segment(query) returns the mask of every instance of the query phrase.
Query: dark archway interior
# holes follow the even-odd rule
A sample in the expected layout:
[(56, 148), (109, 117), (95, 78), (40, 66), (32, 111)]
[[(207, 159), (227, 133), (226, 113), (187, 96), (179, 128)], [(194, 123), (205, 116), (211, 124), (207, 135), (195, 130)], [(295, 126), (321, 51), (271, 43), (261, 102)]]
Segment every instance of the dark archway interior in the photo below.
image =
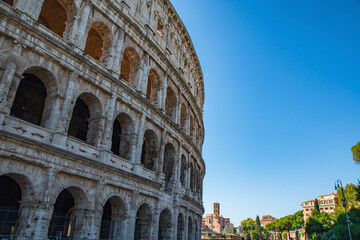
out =
[(35, 76), (31, 74), (24, 74), (24, 78), (21, 80), (18, 88), (16, 94), (10, 113), (13, 116), (29, 122), (38, 125), (40, 125), (43, 112), (45, 104), (45, 100), (47, 96), (46, 88), (40, 79)]
[(157, 155), (157, 142), (155, 134), (151, 131), (146, 131), (144, 135), (144, 140), (142, 148), (141, 161), (145, 168), (152, 170), (154, 170), (155, 164), (155, 159)]
[(118, 120), (116, 118), (113, 125), (113, 126), (112, 145), (111, 150), (114, 154), (119, 155), (120, 151), (119, 152), (121, 137), (122, 130), (121, 132), (121, 126)]
[(112, 238), (111, 234), (112, 222), (111, 220), (112, 212), (110, 201), (108, 200), (105, 204), (103, 208), (102, 221), (101, 220), (100, 235), (100, 239), (110, 239)]
[(158, 236), (158, 240), (171, 240), (172, 231), (171, 213), (170, 214), (169, 210), (166, 209), (162, 211), (159, 218), (159, 227)]
[(183, 240), (184, 232), (184, 222), (183, 215), (180, 213), (178, 216), (177, 234), (177, 240)]
[(144, 204), (138, 209), (136, 218), (135, 229), (134, 240), (146, 240), (150, 239), (151, 222), (151, 218), (152, 216), (150, 207), (145, 204)]
[(189, 216), (188, 221), (188, 240), (193, 240), (193, 235), (192, 237), (193, 233), (193, 229), (192, 220)]
[(48, 236), (56, 236), (66, 238), (71, 238), (73, 233), (73, 229), (75, 225), (76, 218), (74, 216), (74, 207), (75, 201), (72, 195), (69, 191), (65, 189), (59, 195), (55, 203), (52, 218), (49, 225)]
[(18, 218), (19, 204), (22, 194), (21, 189), (17, 182), (11, 178), (6, 176), (0, 176), (0, 193), (1, 191), (0, 198), (0, 235), (9, 235), (14, 233), (16, 224)]
[(79, 139), (85, 141), (87, 140), (87, 136), (90, 114), (89, 109), (87, 105), (82, 99), (78, 98), (75, 105), (69, 127), (68, 134), (69, 135)]
[(63, 6), (56, 0), (45, 0), (42, 6), (41, 12), (39, 18), (39, 23), (45, 26), (54, 32), (58, 35), (62, 37), (66, 27), (67, 17), (67, 13)]

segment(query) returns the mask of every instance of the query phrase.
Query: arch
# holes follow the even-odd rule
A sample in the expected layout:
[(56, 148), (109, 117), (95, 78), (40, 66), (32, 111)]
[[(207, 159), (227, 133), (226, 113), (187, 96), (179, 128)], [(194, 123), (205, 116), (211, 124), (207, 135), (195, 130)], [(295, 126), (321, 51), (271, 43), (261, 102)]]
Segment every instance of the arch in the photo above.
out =
[(155, 133), (151, 130), (146, 130), (144, 134), (144, 138), (142, 147), (141, 162), (144, 166), (146, 168), (154, 171), (155, 169), (155, 165), (156, 159), (158, 155), (158, 141)]
[(34, 66), (25, 70), (23, 74), (24, 77), (21, 79), (15, 95), (14, 101), (10, 111), (10, 115), (40, 126), (44, 127), (49, 128), (49, 122), (52, 109), (58, 90), (57, 82), (54, 76), (51, 72), (44, 68), (36, 66)]
[(185, 187), (186, 181), (186, 158), (183, 154), (181, 157), (181, 161), (180, 176), (180, 180), (182, 187)]
[(72, 117), (69, 126), (68, 131), (68, 135), (69, 135), (86, 142), (86, 143), (96, 146), (100, 128), (100, 121), (102, 116), (102, 112), (103, 112), (101, 103), (99, 99), (94, 95), (90, 93), (81, 93), (78, 97), (74, 106), (73, 111)]
[(128, 160), (130, 160), (132, 147), (134, 140), (134, 135), (135, 129), (133, 121), (130, 116), (124, 113), (120, 113), (116, 118), (114, 122), (113, 127), (112, 144), (111, 151), (115, 154), (119, 155), (119, 156)]
[(111, 32), (109, 28), (107, 27), (105, 23), (97, 21), (96, 21), (94, 22), (93, 22), (88, 32), (88, 34), (84, 51), (89, 55), (98, 61), (103, 62), (104, 62), (108, 55), (108, 52), (111, 47)]
[(184, 218), (182, 213), (181, 212), (178, 216), (177, 222), (178, 220), (177, 229), (177, 240), (183, 240), (184, 238), (185, 229)]
[(169, 193), (171, 192), (173, 188), (174, 178), (174, 168), (176, 160), (176, 155), (175, 150), (172, 144), (169, 143), (165, 145), (164, 156), (163, 173), (164, 171), (165, 177), (165, 191)]
[(181, 128), (185, 130), (186, 126), (187, 114), (187, 110), (185, 105), (184, 102), (181, 106), (180, 122), (180, 124)]
[(194, 141), (193, 137), (194, 138), (195, 125), (194, 127), (194, 119), (193, 115), (190, 115), (190, 138)]
[(108, 199), (103, 207), (103, 211), (101, 224), (100, 229), (100, 239), (111, 239), (118, 238), (122, 235), (122, 231), (124, 231), (125, 225), (124, 227), (126, 216), (126, 208), (125, 204), (121, 198), (117, 196), (113, 196)]
[(171, 240), (172, 234), (172, 217), (170, 212), (166, 207), (161, 213), (159, 217), (159, 223), (158, 236), (158, 240)]
[(43, 25), (61, 37), (63, 37), (65, 31), (69, 20), (69, 12), (72, 16), (76, 15), (76, 8), (74, 2), (70, 0), (44, 0), (38, 21)]
[(199, 238), (198, 237), (199, 232), (198, 234), (199, 228), (199, 227), (197, 219), (195, 219), (195, 223), (194, 226), (195, 224), (195, 229), (194, 234), (195, 232), (195, 240)]
[(65, 238), (81, 238), (82, 234), (86, 231), (86, 213), (88, 206), (87, 197), (83, 190), (77, 187), (72, 186), (64, 189), (59, 193), (57, 197), (55, 202), (51, 220), (49, 225), (48, 232), (48, 237), (56, 237), (54, 236)]
[(173, 90), (169, 87), (167, 89), (167, 94), (165, 106), (165, 110), (168, 116), (175, 122), (176, 120), (176, 113), (177, 99), (175, 94)]
[(192, 219), (189, 215), (188, 220), (188, 240), (193, 240), (193, 228)]
[(190, 189), (193, 190), (194, 188), (194, 165), (191, 161), (190, 166)]
[(147, 86), (146, 95), (149, 100), (155, 103), (157, 103), (158, 99), (158, 93), (160, 89), (160, 78), (156, 71), (153, 69), (152, 68), (149, 72)]
[(127, 47), (124, 52), (123, 57), (121, 62), (120, 79), (122, 79), (126, 81), (127, 82), (134, 84), (136, 74), (139, 68), (140, 60), (139, 56), (136, 51), (132, 48), (131, 47)]
[(0, 198), (0, 227), (1, 235), (8, 235), (13, 234), (16, 230), (16, 225), (18, 218), (20, 206), (20, 201), (23, 199), (22, 196), (23, 193), (21, 188), (17, 181), (9, 176), (3, 175), (0, 178), (0, 193), (1, 191)]
[(151, 209), (148, 204), (144, 203), (139, 208), (137, 212), (135, 226), (134, 240), (146, 240), (150, 239), (151, 229), (151, 222), (152, 216)]

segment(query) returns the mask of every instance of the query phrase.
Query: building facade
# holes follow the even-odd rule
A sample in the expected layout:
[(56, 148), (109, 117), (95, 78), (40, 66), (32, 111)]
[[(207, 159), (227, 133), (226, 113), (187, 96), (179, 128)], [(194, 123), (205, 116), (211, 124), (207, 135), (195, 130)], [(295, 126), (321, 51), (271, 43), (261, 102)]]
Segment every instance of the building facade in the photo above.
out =
[(213, 214), (206, 214), (206, 215), (202, 220), (202, 228), (204, 232), (209, 231), (207, 232), (221, 233), (228, 224), (230, 224), (230, 218), (224, 218), (224, 217), (220, 215), (220, 204), (218, 203), (214, 203), (213, 212)]
[(270, 215), (264, 215), (260, 221), (260, 224), (264, 227), (268, 224), (277, 220), (278, 220), (277, 218), (273, 217)]
[(163, 239), (200, 240), (201, 217), (204, 211), (202, 203), (202, 182), (205, 172), (205, 165), (202, 155), (204, 132), (203, 116), (204, 90), (202, 71), (189, 35), (169, 0), (0, 0), (1, 27), (0, 32), (0, 155), (0, 235), (15, 235), (19, 238), (34, 239), (48, 239), (54, 237), (81, 239), (109, 239), (136, 240)]
[[(331, 194), (323, 195), (318, 197), (317, 199), (319, 204), (320, 212), (325, 212), (329, 214), (330, 214), (334, 213), (336, 206), (336, 205), (338, 202), (336, 194), (332, 193)], [(303, 212), (305, 222), (311, 215), (312, 210), (313, 212), (315, 200), (310, 200), (302, 203)]]

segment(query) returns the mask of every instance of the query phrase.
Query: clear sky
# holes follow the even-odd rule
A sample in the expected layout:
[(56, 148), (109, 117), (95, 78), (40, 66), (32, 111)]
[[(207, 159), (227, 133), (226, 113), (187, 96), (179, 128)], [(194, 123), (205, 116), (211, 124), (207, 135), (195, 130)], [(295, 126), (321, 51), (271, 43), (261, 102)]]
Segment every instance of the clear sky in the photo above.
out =
[(212, 204), (216, 201), (221, 203), (221, 214), (225, 217), (230, 217), (232, 222), (237, 226), (243, 219), (268, 214), (278, 218), (301, 210), (301, 203), (321, 195), (334, 192), (334, 182), (339, 178), (345, 183), (355, 183), (360, 176), (360, 165), (354, 165), (350, 148), (360, 140), (360, 0), (354, 0), (205, 0), (171, 0), (171, 1), (191, 36), (203, 70), (205, 86), (205, 104), (204, 108), (205, 138), (203, 154), (206, 164), (203, 200), (206, 213), (212, 213)]

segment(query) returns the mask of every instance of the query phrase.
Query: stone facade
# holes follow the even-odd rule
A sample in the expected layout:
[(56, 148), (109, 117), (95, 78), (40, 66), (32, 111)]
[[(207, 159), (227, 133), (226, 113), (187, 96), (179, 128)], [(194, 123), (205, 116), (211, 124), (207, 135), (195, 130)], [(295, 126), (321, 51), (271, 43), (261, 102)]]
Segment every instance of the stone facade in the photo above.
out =
[(0, 216), (10, 216), (1, 220), (0, 235), (16, 235), (20, 239), (45, 239), (55, 236), (77, 239), (109, 239), (136, 240), (163, 239), (200, 240), (201, 217), (204, 211), (202, 203), (202, 183), (205, 172), (205, 165), (202, 155), (204, 132), (202, 115), (204, 100), (204, 88), (201, 68), (189, 35), (169, 0), (0, 0), (0, 178)]
[(214, 203), (213, 214), (206, 214), (206, 216), (202, 218), (202, 230), (203, 232), (207, 232), (222, 233), (225, 227), (229, 224), (230, 224), (230, 218), (225, 218), (221, 215), (220, 214), (220, 204), (218, 203)]

